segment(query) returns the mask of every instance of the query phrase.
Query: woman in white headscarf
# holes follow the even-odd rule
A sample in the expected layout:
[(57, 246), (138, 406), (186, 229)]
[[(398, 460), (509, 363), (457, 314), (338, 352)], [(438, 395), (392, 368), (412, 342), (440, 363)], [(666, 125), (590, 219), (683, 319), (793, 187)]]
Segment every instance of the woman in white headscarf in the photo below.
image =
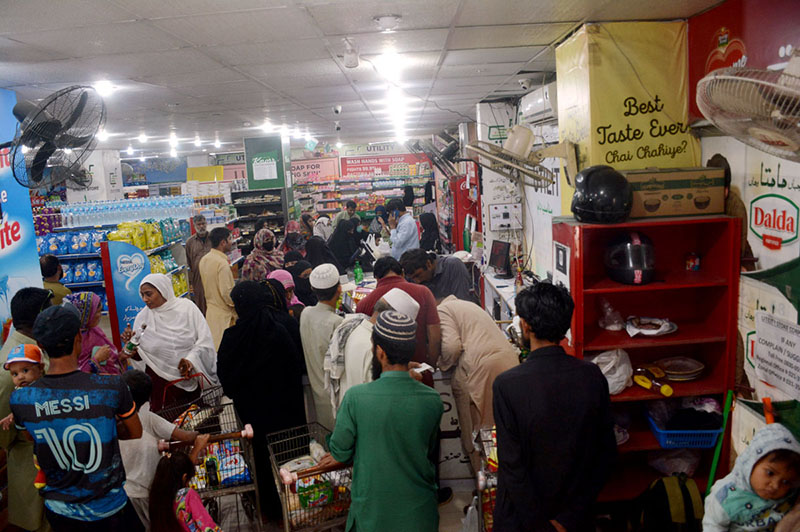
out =
[[(132, 329), (138, 331), (145, 325), (133, 363), (135, 367), (146, 372), (153, 379), (153, 391), (151, 395), (151, 411), (157, 411), (172, 404), (188, 403), (198, 396), (199, 390), (197, 379), (185, 380), (166, 388), (167, 383), (195, 373), (203, 373), (214, 386), (219, 384), (216, 367), (217, 356), (209, 327), (199, 308), (190, 300), (175, 297), (170, 276), (162, 274), (151, 274), (144, 277), (140, 284), (140, 294), (146, 305), (137, 315)], [(122, 336), (123, 342), (127, 342), (133, 332), (127, 327)], [(164, 398), (165, 387), (168, 393)]]

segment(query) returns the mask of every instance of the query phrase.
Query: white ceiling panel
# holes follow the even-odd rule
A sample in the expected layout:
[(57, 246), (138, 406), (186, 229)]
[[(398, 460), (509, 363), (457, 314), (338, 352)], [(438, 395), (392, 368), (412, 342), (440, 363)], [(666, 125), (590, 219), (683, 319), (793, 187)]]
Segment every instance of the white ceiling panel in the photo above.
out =
[(348, 82), (342, 73), (321, 75), (310, 73), (308, 75), (302, 76), (294, 76), (290, 77), (278, 76), (261, 78), (264, 82), (278, 90), (283, 90), (293, 92), (304, 89), (320, 87), (327, 89), (331, 86), (342, 85)]
[(86, 28), (74, 28), (19, 34), (12, 34), (12, 38), (20, 42), (66, 54), (73, 57), (82, 57), (105, 54), (132, 53), (174, 49), (182, 47), (182, 42), (145, 23), (138, 22), (93, 26)]
[(235, 71), (228, 68), (214, 68), (210, 69), (202, 69), (194, 71), (174, 73), (167, 73), (139, 78), (140, 82), (173, 87), (181, 87), (241, 81), (246, 81), (247, 78)]
[(293, 8), (276, 8), (272, 9), (234, 13), (192, 16), (170, 19), (158, 20), (153, 23), (162, 29), (195, 45), (218, 46), (257, 42), (311, 38), (317, 36), (303, 11)]
[(529, 0), (503, 0), (501, 9), (498, 3), (484, 0), (465, 0), (465, 5), (457, 22), (458, 26), (502, 25), (513, 24), (522, 24), (542, 22), (560, 22), (579, 21), (587, 17), (595, 5), (603, 7), (615, 0), (537, 0), (533, 2)]
[(633, 0), (620, 0), (616, 1), (607, 1), (601, 5), (593, 6), (590, 20), (595, 21), (640, 20), (666, 20), (680, 18), (686, 18), (721, 3), (721, 0), (674, 0), (667, 2), (644, 2)]
[(245, 81), (237, 81), (222, 83), (195, 85), (186, 86), (178, 88), (179, 92), (199, 98), (224, 98), (225, 95), (252, 92), (260, 92), (266, 90), (263, 86), (256, 82), (247, 80)]
[(282, 0), (170, 0), (111, 0), (111, 2), (135, 14), (139, 17), (152, 19), (170, 17), (181, 17), (190, 14), (194, 15), (253, 10), (266, 8), (279, 7), (291, 3)]
[(487, 76), (511, 75), (516, 73), (525, 66), (525, 62), (516, 62), (512, 63), (475, 64), (453, 65), (443, 65), (439, 73), (439, 78), (458, 77)]
[(372, 19), (379, 15), (396, 14), (402, 17), (397, 30), (407, 30), (437, 28), (448, 28), (458, 6), (458, 0), (438, 0), (392, 1), (368, 0), (342, 3), (333, 3), (325, 5), (310, 6), (308, 10), (318, 25), (326, 35), (344, 35), (368, 32), (373, 32), (377, 29)]
[(47, 49), (40, 47), (34, 43), (33, 45), (12, 38), (0, 37), (0, 62), (10, 61), (30, 63), (53, 61), (70, 58), (70, 56), (66, 53), (57, 49)]
[(469, 86), (497, 85), (506, 81), (509, 76), (488, 76), (476, 75), (476, 76), (460, 78), (441, 78), (436, 81), (435, 87), (448, 89)]
[(455, 28), (449, 47), (451, 50), (464, 49), (512, 47), (520, 47), (536, 45), (548, 45), (561, 37), (572, 28), (573, 24), (566, 23), (560, 24), (524, 24), (493, 26), (484, 26), (461, 28)]
[(330, 54), (321, 39), (299, 39), (264, 43), (242, 44), (229, 46), (209, 47), (206, 52), (226, 64), (234, 66), (239, 65), (246, 65), (291, 62), (302, 62), (330, 58)]
[(241, 65), (239, 69), (255, 77), (267, 79), (273, 77), (298, 77), (312, 74), (321, 75), (341, 74), (341, 70), (333, 59), (320, 59), (320, 60), (296, 62), (285, 62), (254, 65)]
[(134, 20), (130, 13), (104, 0), (4, 0), (0, 12), (0, 34), (44, 31), (54, 29), (59, 29)]
[[(425, 30), (396, 31), (391, 33), (370, 33), (354, 35), (350, 38), (359, 53), (366, 55), (378, 54), (393, 51), (397, 53), (416, 52), (439, 51), (444, 47), (448, 33), (448, 29), (431, 29)], [(331, 38), (332, 44), (335, 44), (338, 54), (344, 53), (344, 44), (335, 41), (335, 38)]]
[(545, 48), (543, 47), (517, 47), (513, 48), (490, 48), (467, 50), (457, 50), (448, 52), (443, 64), (446, 65), (452, 65), (496, 63), (527, 62)]
[(129, 78), (149, 77), (162, 74), (195, 72), (219, 68), (219, 64), (194, 49), (183, 49), (181, 50), (95, 57), (81, 61), (81, 66), (96, 72), (98, 79), (105, 77), (116, 79)]
[[(313, 102), (324, 101), (351, 101), (357, 99), (358, 96), (350, 85), (341, 85), (339, 86), (320, 87), (306, 88), (292, 91), (291, 96), (301, 101), (305, 102), (309, 101)], [(312, 107), (316, 107), (319, 105), (311, 105), (306, 103)]]

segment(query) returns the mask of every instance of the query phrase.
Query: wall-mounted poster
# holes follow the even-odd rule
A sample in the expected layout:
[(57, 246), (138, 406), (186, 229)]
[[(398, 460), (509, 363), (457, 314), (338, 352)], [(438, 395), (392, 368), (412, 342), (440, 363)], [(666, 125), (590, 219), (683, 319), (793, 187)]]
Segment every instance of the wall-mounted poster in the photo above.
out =
[[(42, 288), (42, 280), (40, 272), (29, 190), (18, 183), (12, 174), (11, 161), (8, 148), (0, 151), (0, 266), (0, 323), (5, 323), (10, 317), (10, 301), (19, 289), (30, 286)], [(11, 112), (17, 100), (15, 95), (12, 91), (0, 90), (0, 142), (7, 142), (14, 138), (17, 126), (17, 121)]]

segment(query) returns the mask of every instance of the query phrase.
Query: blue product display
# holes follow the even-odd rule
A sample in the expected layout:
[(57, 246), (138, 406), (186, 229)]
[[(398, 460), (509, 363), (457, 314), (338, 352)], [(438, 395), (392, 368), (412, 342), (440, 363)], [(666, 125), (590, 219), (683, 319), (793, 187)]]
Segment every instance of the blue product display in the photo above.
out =
[(87, 261), (86, 265), (87, 281), (90, 282), (98, 282), (103, 281), (103, 277), (102, 266), (101, 261), (97, 260)]
[(61, 264), (64, 275), (60, 282), (63, 284), (69, 284), (74, 282), (73, 267), (72, 261), (63, 261)]
[(85, 262), (75, 262), (74, 266), (73, 277), (73, 283), (83, 283), (88, 281), (87, 272), (87, 266)]

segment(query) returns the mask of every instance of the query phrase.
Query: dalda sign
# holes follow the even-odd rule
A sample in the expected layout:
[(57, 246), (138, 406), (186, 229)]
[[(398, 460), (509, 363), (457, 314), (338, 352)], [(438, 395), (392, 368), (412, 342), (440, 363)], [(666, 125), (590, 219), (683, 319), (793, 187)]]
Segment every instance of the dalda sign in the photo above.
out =
[(784, 196), (776, 194), (764, 194), (752, 200), (750, 206), (749, 221), (750, 231), (758, 237), (767, 249), (779, 250), (785, 245), (797, 242), (798, 238), (798, 219), (800, 215), (800, 208), (791, 200)]

